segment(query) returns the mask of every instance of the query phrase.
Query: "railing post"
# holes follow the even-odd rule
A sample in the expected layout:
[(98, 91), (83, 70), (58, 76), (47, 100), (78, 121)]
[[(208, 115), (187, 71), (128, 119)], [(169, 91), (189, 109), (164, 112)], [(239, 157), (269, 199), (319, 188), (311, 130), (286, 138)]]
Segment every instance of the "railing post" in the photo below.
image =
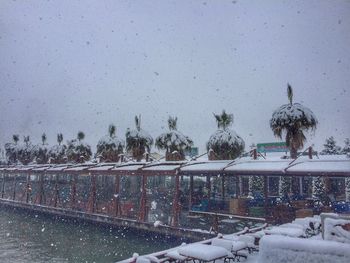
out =
[(312, 152), (313, 151), (311, 145), (308, 149), (308, 155), (309, 159), (313, 159)]
[(93, 213), (95, 213), (96, 209), (96, 175), (92, 175), (91, 178), (91, 186), (90, 199), (91, 197), (90, 203), (91, 201), (90, 205), (90, 209), (89, 210)]
[(71, 209), (75, 209), (76, 201), (76, 175), (71, 175)]
[(57, 207), (57, 205), (59, 201), (59, 195), (58, 180), (58, 176), (56, 173), (55, 178), (56, 176), (55, 180), (54, 201), (54, 207)]
[(119, 212), (120, 208), (119, 199), (120, 183), (120, 177), (121, 176), (117, 175), (115, 177), (115, 186), (114, 203), (114, 207), (115, 205), (114, 209), (115, 213), (114, 215), (117, 217), (119, 216)]
[(140, 206), (139, 217), (139, 221), (144, 222), (146, 218), (146, 185), (147, 177), (146, 175), (142, 175), (142, 179), (141, 196)]
[(14, 201), (16, 197), (16, 192), (17, 180), (16, 179), (17, 175), (15, 173), (14, 177), (13, 188), (13, 196), (12, 197)]
[(26, 203), (29, 203), (30, 195), (31, 188), (30, 187), (30, 176), (31, 175), (27, 174), (26, 181)]
[(1, 193), (1, 198), (4, 198), (5, 190), (5, 181), (6, 177), (4, 173), (3, 175), (3, 179)]
[(180, 208), (179, 203), (179, 196), (180, 182), (178, 172), (176, 172), (175, 183), (175, 190), (173, 202), (172, 220), (171, 224), (173, 227), (177, 227), (178, 225)]
[(42, 204), (43, 200), (44, 190), (44, 176), (45, 175), (41, 174), (39, 176), (39, 204)]
[(193, 210), (192, 209), (193, 199), (193, 194), (194, 182), (193, 175), (190, 175), (190, 182), (189, 197), (189, 211)]

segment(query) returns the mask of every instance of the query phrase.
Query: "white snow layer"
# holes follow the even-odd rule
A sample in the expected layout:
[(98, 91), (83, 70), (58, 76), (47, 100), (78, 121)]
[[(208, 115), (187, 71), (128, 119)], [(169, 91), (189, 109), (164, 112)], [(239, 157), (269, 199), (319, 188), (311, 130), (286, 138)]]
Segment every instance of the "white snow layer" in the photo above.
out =
[(156, 141), (159, 141), (162, 145), (166, 145), (167, 147), (174, 146), (175, 146), (181, 149), (181, 150), (185, 150), (187, 148), (191, 145), (191, 141), (188, 137), (184, 135), (180, 132), (176, 130), (172, 130), (168, 132), (162, 134), (156, 138)]
[[(336, 241), (350, 244), (350, 231), (345, 230), (342, 226), (345, 225), (350, 224), (350, 220), (341, 219), (325, 218), (324, 223), (324, 238), (325, 240)], [(350, 245), (349, 248), (350, 250)]]
[(118, 147), (123, 147), (125, 146), (125, 142), (117, 137), (115, 136), (112, 137), (108, 135), (107, 135), (103, 137), (98, 141), (98, 144), (97, 148), (100, 145), (114, 145), (115, 148), (118, 149)]
[(230, 129), (226, 129), (224, 130), (220, 129), (210, 136), (208, 143), (209, 148), (211, 148), (211, 145), (220, 144), (218, 145), (225, 144), (225, 143), (231, 146), (235, 145), (237, 148), (237, 146), (240, 147), (240, 146), (244, 147), (245, 144), (244, 143), (243, 139), (234, 131)]
[(293, 103), (295, 104), (286, 104), (275, 110), (270, 121), (270, 125), (273, 126), (287, 126), (291, 125), (296, 121), (302, 119), (300, 118), (304, 118), (306, 119), (308, 123), (313, 123), (318, 121), (312, 111), (308, 108), (298, 103)]
[(315, 263), (348, 263), (350, 256), (350, 246), (342, 243), (331, 241), (285, 237), (272, 235), (271, 236), (267, 235), (260, 240), (260, 246), (259, 257), (257, 262), (262, 263), (298, 263), (302, 262)]

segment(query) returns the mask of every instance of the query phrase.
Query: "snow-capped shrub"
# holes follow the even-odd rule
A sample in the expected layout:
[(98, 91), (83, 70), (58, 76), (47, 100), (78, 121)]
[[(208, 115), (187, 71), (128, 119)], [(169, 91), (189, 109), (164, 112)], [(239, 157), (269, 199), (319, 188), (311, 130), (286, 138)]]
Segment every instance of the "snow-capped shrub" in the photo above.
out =
[(138, 161), (140, 161), (143, 157), (146, 152), (150, 152), (151, 147), (153, 143), (153, 139), (147, 132), (142, 129), (141, 128), (141, 116), (137, 117), (136, 115), (135, 118), (136, 129), (131, 131), (128, 127), (126, 134), (126, 147), (128, 152), (132, 154), (133, 158), (134, 158)]
[(326, 143), (324, 145), (324, 149), (319, 153), (322, 155), (337, 155), (341, 154), (341, 147), (337, 145), (336, 146), (336, 142), (333, 136), (330, 137), (326, 139)]
[(304, 132), (310, 129), (315, 130), (318, 122), (312, 111), (308, 108), (298, 103), (293, 103), (293, 91), (290, 85), (288, 84), (287, 92), (290, 103), (281, 106), (273, 112), (272, 117), (270, 121), (270, 126), (275, 136), (282, 139), (283, 132), (287, 134), (285, 138), (287, 146), (290, 148), (291, 158), (297, 158), (297, 150), (302, 149), (303, 146), (306, 139)]
[(222, 160), (234, 159), (238, 157), (244, 151), (245, 145), (244, 140), (234, 131), (228, 128), (233, 124), (233, 114), (227, 114), (224, 110), (221, 115), (214, 114), (215, 119), (216, 118), (218, 129), (213, 135), (211, 135), (207, 144), (207, 149), (208, 151), (212, 150), (215, 153), (211, 156), (215, 156), (215, 159)]
[(166, 159), (169, 160), (174, 160), (174, 156), (176, 156), (176, 154), (172, 154), (177, 152), (179, 157), (181, 160), (185, 159), (185, 155), (184, 151), (190, 149), (193, 144), (193, 141), (188, 137), (184, 135), (180, 132), (177, 129), (177, 117), (173, 118), (174, 117), (169, 117), (168, 122), (169, 131), (158, 136), (155, 141), (155, 145), (158, 149), (165, 150), (166, 150)]
[(30, 137), (29, 136), (25, 136), (24, 139), (24, 143), (19, 145), (17, 149), (17, 157), (20, 162), (24, 165), (26, 165), (32, 162), (34, 162), (33, 161), (35, 157), (35, 148), (30, 141)]
[(58, 144), (51, 147), (48, 153), (49, 162), (55, 164), (62, 164), (67, 162), (67, 154), (66, 156), (67, 146), (63, 144), (62, 143), (63, 139), (63, 135), (60, 133), (58, 134), (57, 135), (57, 140)]
[(82, 132), (78, 132), (78, 134), (77, 139), (74, 139), (68, 142), (67, 152), (67, 157), (69, 162), (78, 163), (82, 163), (86, 161), (90, 160), (92, 153), (90, 145), (82, 141), (86, 135)]
[(116, 127), (114, 125), (110, 125), (109, 128), (109, 134), (105, 136), (100, 139), (97, 145), (97, 151), (96, 156), (100, 158), (101, 161), (106, 162), (117, 162), (119, 159), (119, 155), (123, 153), (123, 150), (125, 145), (124, 141), (120, 139), (115, 136)]
[(45, 133), (43, 134), (42, 135), (42, 143), (35, 146), (34, 151), (35, 159), (38, 164), (44, 164), (48, 163), (48, 148), (46, 142), (47, 138)]
[(7, 143), (5, 145), (5, 154), (7, 161), (7, 163), (12, 164), (14, 164), (18, 162), (18, 146), (19, 136), (17, 135), (13, 135), (13, 142)]

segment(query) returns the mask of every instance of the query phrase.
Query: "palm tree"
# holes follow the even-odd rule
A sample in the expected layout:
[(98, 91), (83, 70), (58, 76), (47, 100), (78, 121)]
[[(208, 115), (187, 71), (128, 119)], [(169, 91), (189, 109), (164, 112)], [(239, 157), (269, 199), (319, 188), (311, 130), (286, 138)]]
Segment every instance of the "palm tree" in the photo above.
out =
[(287, 91), (289, 103), (281, 106), (273, 112), (272, 117), (270, 121), (270, 126), (275, 136), (281, 139), (283, 134), (286, 133), (285, 141), (290, 150), (290, 154), (293, 159), (297, 158), (297, 151), (303, 148), (306, 138), (304, 132), (308, 130), (315, 130), (318, 122), (315, 116), (312, 111), (308, 108), (298, 103), (293, 103), (293, 92), (292, 88), (288, 83)]
[(58, 144), (51, 147), (48, 153), (48, 157), (50, 161), (50, 163), (58, 164), (62, 164), (67, 162), (67, 154), (66, 156), (67, 146), (63, 144), (62, 143), (63, 139), (63, 135), (62, 133), (58, 133), (57, 136), (57, 140)]
[(24, 136), (24, 144), (20, 145), (18, 148), (17, 157), (20, 162), (25, 165), (29, 164), (30, 163), (34, 160), (35, 156), (35, 148), (30, 141), (30, 137), (28, 136)]
[(142, 129), (141, 128), (141, 115), (138, 116), (140, 117), (135, 116), (135, 120), (136, 128), (135, 130), (130, 130), (128, 127), (126, 134), (126, 147), (127, 151), (131, 153), (133, 157), (134, 158), (138, 161), (142, 161), (141, 160), (146, 152), (150, 152), (151, 147), (153, 143), (153, 139), (147, 132)]
[(77, 139), (74, 139), (68, 142), (67, 155), (68, 160), (69, 162), (78, 163), (82, 163), (86, 161), (90, 160), (92, 153), (90, 145), (86, 144), (83, 140), (85, 138), (85, 134), (81, 131), (79, 131), (77, 135)]
[[(174, 160), (178, 159), (183, 160), (185, 159), (185, 152), (183, 151), (190, 149), (193, 144), (193, 142), (189, 137), (185, 136), (177, 130), (177, 117), (169, 117), (168, 122), (169, 131), (158, 136), (155, 141), (155, 146), (159, 149), (166, 150), (166, 160)], [(177, 156), (172, 154), (176, 152)]]
[(100, 139), (97, 145), (97, 149), (96, 156), (100, 157), (100, 160), (106, 162), (118, 162), (119, 160), (119, 155), (123, 153), (124, 148), (125, 144), (123, 140), (118, 139), (115, 134), (116, 132), (116, 126), (111, 124), (108, 130), (109, 134), (105, 136)]
[(48, 161), (48, 152), (47, 143), (46, 145), (47, 138), (45, 133), (43, 133), (41, 137), (42, 143), (42, 144), (37, 145), (35, 148), (35, 152), (36, 162), (39, 164), (46, 164)]
[(12, 137), (13, 141), (5, 144), (5, 155), (9, 164), (13, 164), (17, 163), (18, 159), (18, 147), (19, 135), (14, 134)]
[(214, 156), (211, 154), (210, 159), (225, 160), (235, 159), (243, 153), (245, 147), (245, 143), (243, 139), (234, 131), (229, 128), (233, 122), (233, 114), (227, 114), (224, 109), (221, 114), (214, 114), (217, 124), (218, 129), (215, 133), (211, 135), (207, 144), (207, 150), (210, 151), (212, 150), (214, 152)]

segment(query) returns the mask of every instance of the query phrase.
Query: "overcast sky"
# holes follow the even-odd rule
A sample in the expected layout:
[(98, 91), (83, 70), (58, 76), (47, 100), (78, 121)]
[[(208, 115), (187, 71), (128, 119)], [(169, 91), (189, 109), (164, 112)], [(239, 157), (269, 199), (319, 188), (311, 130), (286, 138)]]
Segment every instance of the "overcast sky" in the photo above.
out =
[(193, 139), (202, 152), (206, 142), (217, 127), (212, 112), (218, 113), (223, 109), (234, 114), (234, 128), (245, 141), (248, 149), (251, 143), (278, 141), (273, 135), (268, 123), (274, 109), (287, 102), (286, 89), (288, 81), (294, 89), (294, 100), (310, 108), (318, 118), (319, 125), (315, 133), (308, 136), (307, 146), (314, 143), (319, 150), (326, 137), (333, 135), (342, 146), (343, 139), (350, 136), (350, 1), (294, 1), (217, 1), (167, 1), (163, 0), (125, 1), (36, 1), (3, 1), (0, 6), (0, 144), (10, 141), (13, 134), (30, 135), (33, 142), (38, 142), (42, 133), (46, 131), (50, 145), (56, 141), (56, 132), (62, 132), (66, 140), (75, 137), (78, 130), (84, 131), (88, 142), (95, 145), (100, 137), (106, 134), (109, 123), (116, 123), (118, 135), (124, 138), (125, 129), (134, 127), (134, 115), (142, 114), (142, 127), (155, 137), (167, 128), (168, 115), (178, 116), (178, 129)]

